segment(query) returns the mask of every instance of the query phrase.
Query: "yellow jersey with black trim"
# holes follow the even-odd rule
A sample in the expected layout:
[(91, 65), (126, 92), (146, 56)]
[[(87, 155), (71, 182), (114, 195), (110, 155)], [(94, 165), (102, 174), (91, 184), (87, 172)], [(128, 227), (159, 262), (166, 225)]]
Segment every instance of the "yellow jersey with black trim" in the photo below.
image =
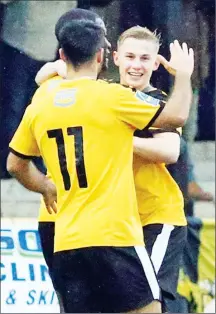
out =
[[(59, 84), (59, 81), (63, 80), (62, 77), (58, 76), (56, 76), (49, 79), (45, 81), (45, 82), (41, 84), (40, 89), (37, 90), (34, 95), (32, 99), (32, 104), (37, 104), (37, 100), (40, 99), (42, 91), (42, 89), (44, 93), (49, 92)], [(49, 214), (49, 213), (46, 208), (45, 204), (43, 200), (43, 197), (41, 197), (40, 205), (39, 210), (38, 221), (41, 222), (55, 222), (56, 216), (56, 214), (55, 213)], [(47, 176), (50, 180), (51, 179), (51, 175), (48, 173), (47, 172)]]
[(136, 128), (142, 129), (151, 124), (163, 108), (159, 100), (152, 97), (146, 101), (146, 96), (140, 92), (136, 93), (117, 84), (110, 84), (103, 81), (97, 81), (87, 78), (82, 78), (75, 80), (59, 80), (58, 84), (50, 80), (55, 86), (48, 91), (44, 92), (44, 88), (37, 90), (37, 101), (33, 101), (32, 105), (28, 106), (21, 123), (10, 144), (10, 148), (14, 153), (25, 158), (41, 155), (52, 178), (57, 188), (58, 212), (56, 216), (54, 252), (92, 246), (126, 246), (143, 245), (143, 235), (137, 205), (132, 166), (133, 160), (133, 133)]
[[(185, 217), (183, 196), (179, 187), (167, 169), (165, 163), (155, 163), (145, 162), (144, 159), (136, 154), (134, 154), (133, 165), (134, 176), (137, 199), (140, 218), (143, 226), (151, 224), (170, 224), (180, 226), (188, 225)], [(135, 136), (146, 138), (149, 137), (153, 137), (154, 133), (162, 132), (177, 132), (181, 134), (181, 129), (175, 130), (167, 130), (152, 128), (140, 130), (135, 131)], [(164, 101), (166, 101), (166, 94), (159, 90), (154, 90), (154, 91), (146, 93)]]

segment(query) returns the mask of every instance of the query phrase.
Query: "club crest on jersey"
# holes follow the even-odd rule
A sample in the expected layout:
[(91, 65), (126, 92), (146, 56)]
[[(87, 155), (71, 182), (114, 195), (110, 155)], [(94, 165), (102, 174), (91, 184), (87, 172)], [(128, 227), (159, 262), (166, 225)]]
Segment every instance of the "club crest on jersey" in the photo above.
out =
[(137, 91), (135, 95), (136, 95), (137, 98), (153, 106), (157, 106), (159, 104), (160, 100), (151, 96), (140, 91)]
[(54, 102), (55, 106), (66, 107), (70, 106), (74, 104), (76, 100), (76, 93), (77, 89), (73, 88), (75, 89), (62, 90), (57, 92), (55, 96)]

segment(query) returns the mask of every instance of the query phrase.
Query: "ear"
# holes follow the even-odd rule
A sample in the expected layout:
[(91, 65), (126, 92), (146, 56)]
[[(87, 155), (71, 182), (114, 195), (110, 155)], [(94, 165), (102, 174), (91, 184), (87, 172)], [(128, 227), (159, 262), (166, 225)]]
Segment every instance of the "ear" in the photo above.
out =
[(157, 57), (154, 64), (153, 69), (153, 71), (155, 71), (159, 68), (160, 62), (158, 56)]
[(113, 60), (115, 65), (118, 66), (119, 66), (119, 58), (118, 51), (114, 51), (113, 54)]
[(101, 64), (103, 62), (104, 58), (104, 48), (102, 48), (97, 52), (96, 57), (97, 63)]
[(67, 61), (67, 57), (66, 57), (62, 48), (59, 49), (59, 53), (60, 59), (62, 59), (65, 63)]

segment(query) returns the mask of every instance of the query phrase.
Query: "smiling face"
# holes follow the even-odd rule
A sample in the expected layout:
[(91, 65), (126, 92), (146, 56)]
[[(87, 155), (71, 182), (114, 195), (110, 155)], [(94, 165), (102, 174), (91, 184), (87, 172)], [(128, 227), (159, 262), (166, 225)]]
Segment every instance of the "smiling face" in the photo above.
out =
[(128, 37), (119, 42), (119, 43), (117, 52), (114, 52), (114, 63), (119, 67), (120, 79), (121, 84), (133, 87), (139, 90), (142, 90), (149, 85), (150, 79), (153, 71), (157, 70), (159, 64), (157, 61), (157, 55), (159, 47), (159, 43), (158, 43), (153, 40), (148, 38), (144, 39), (140, 38)]

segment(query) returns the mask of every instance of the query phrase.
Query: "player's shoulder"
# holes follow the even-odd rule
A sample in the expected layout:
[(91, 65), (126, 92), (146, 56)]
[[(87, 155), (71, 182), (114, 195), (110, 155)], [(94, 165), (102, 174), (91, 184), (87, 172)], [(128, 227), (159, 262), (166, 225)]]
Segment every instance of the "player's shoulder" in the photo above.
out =
[(133, 99), (136, 95), (136, 90), (131, 88), (127, 86), (122, 85), (119, 83), (114, 82), (110, 82), (109, 85), (109, 91), (112, 96), (118, 99)]
[(93, 85), (94, 84), (93, 86), (96, 86), (94, 87), (99, 89), (97, 90), (104, 91), (108, 90), (110, 89), (110, 85), (109, 81), (100, 79), (95, 80), (97, 81), (93, 81)]
[(39, 108), (44, 107), (44, 106), (49, 104), (53, 97), (53, 95), (58, 89), (63, 79), (60, 77), (55, 77), (50, 79), (49, 79), (40, 85), (40, 87), (38, 88), (33, 96), (31, 103), (32, 106), (38, 107), (36, 108), (38, 109), (34, 108), (35, 111), (38, 111)]
[(49, 79), (48, 79), (42, 83), (38, 89), (39, 90), (43, 91), (44, 90), (51, 90), (55, 88), (60, 85), (60, 84), (63, 80), (63, 78), (59, 76), (54, 76), (56, 77), (53, 77)]
[(158, 106), (162, 99), (164, 102), (164, 97), (157, 97), (158, 94), (154, 93), (146, 93), (142, 91), (137, 90), (128, 86), (122, 85), (118, 83), (109, 83), (109, 89), (113, 96), (120, 96), (120, 98), (127, 99), (135, 99), (139, 101), (143, 102), (149, 105)]
[(121, 84), (117, 83), (111, 81), (97, 80), (97, 84), (100, 86), (98, 86), (102, 94), (108, 93), (110, 95), (108, 96), (114, 98), (125, 97), (131, 97), (127, 94), (133, 93), (132, 92), (131, 88), (122, 86)]
[(51, 78), (42, 83), (38, 88), (35, 93), (32, 99), (32, 104), (40, 103), (45, 97), (57, 88), (58, 88), (61, 83), (63, 80), (61, 77), (57, 76), (52, 78)]
[(130, 90), (131, 92), (131, 88), (128, 87), (120, 84), (120, 83), (115, 82), (111, 81), (105, 81), (106, 85), (107, 83), (108, 88), (113, 90), (120, 91), (120, 92), (126, 90)]
[(111, 83), (107, 80), (98, 79), (96, 82), (98, 82), (96, 83), (102, 86), (107, 86)]
[(148, 95), (152, 97), (156, 98), (165, 102), (167, 101), (168, 95), (163, 91), (159, 89), (156, 88), (146, 93)]
[(24, 116), (23, 118), (26, 122), (32, 124), (30, 123), (34, 120), (38, 113), (39, 106), (36, 106), (32, 104), (31, 104), (27, 106), (25, 112)]

